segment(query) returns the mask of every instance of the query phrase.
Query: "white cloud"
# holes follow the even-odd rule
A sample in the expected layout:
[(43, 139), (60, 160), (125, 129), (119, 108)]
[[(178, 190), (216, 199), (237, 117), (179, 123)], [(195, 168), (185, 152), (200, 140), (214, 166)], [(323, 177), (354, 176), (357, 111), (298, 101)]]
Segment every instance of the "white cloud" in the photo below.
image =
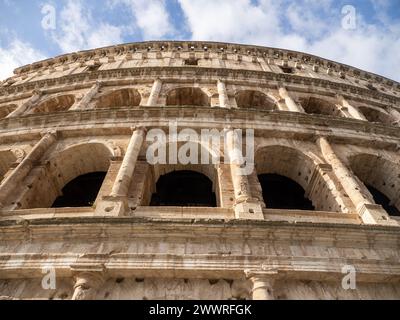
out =
[(70, 52), (99, 47), (122, 43), (122, 29), (107, 23), (96, 23), (92, 17), (91, 12), (86, 8), (81, 0), (68, 0), (67, 5), (61, 10), (59, 21), (57, 21), (57, 29), (52, 34), (52, 38), (58, 45), (63, 52)]
[(133, 26), (126, 26), (127, 29), (134, 29), (138, 28), (140, 31), (144, 40), (157, 40), (170, 34), (175, 32), (170, 20), (169, 13), (167, 9), (165, 0), (110, 0), (111, 7), (117, 5), (124, 5), (128, 7), (132, 16), (134, 19)]
[(358, 16), (358, 24), (356, 30), (344, 30), (341, 25), (342, 18), (341, 9), (334, 6), (335, 2), (331, 0), (300, 0), (295, 2), (284, 0), (260, 0), (256, 2), (248, 0), (222, 0), (218, 1), (196, 0), (178, 0), (185, 15), (193, 40), (208, 40), (245, 43), (283, 48), (312, 53), (324, 57), (387, 76), (393, 79), (400, 80), (398, 61), (400, 50), (400, 32), (399, 24), (394, 24), (383, 11), (388, 9), (388, 0), (384, 3), (372, 0), (380, 11), (376, 11), (382, 22), (381, 26), (371, 26), (366, 23), (362, 16)]
[(45, 56), (41, 53), (33, 48), (29, 43), (23, 42), (15, 38), (7, 47), (0, 47), (0, 80), (5, 79), (13, 75), (13, 70), (16, 68), (36, 61), (45, 59)]

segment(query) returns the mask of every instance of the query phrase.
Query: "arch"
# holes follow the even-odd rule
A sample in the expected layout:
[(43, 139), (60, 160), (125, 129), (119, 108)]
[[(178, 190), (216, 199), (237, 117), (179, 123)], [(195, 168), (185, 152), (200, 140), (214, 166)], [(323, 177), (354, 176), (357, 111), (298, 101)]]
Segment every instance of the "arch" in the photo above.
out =
[(10, 105), (1, 106), (0, 109), (0, 119), (6, 118), (9, 114), (16, 110), (18, 106), (15, 104), (8, 104)]
[[(39, 177), (32, 186), (29, 193), (22, 202), (23, 208), (47, 208), (53, 206), (58, 198), (62, 196), (68, 184), (80, 177), (77, 181), (82, 181), (85, 175), (99, 173), (105, 174), (108, 170), (112, 153), (108, 147), (101, 143), (86, 143), (71, 146), (63, 150), (56, 153), (44, 161), (47, 163), (46, 170), (41, 172)], [(89, 194), (83, 186), (80, 190), (85, 190), (85, 195)], [(74, 203), (71, 203), (70, 207), (74, 207)], [(93, 195), (93, 190), (89, 192)]]
[[(316, 156), (310, 155), (292, 147), (280, 145), (272, 145), (260, 148), (256, 153), (255, 160), (256, 172), (259, 177), (259, 181), (262, 187), (263, 181), (267, 182), (271, 181), (283, 190), (285, 185), (289, 190), (296, 190), (299, 195), (299, 186), (302, 191), (302, 195), (306, 198), (297, 209), (301, 210), (314, 208), (321, 211), (327, 211), (342, 212), (342, 204), (334, 194), (332, 188), (332, 178), (329, 174), (325, 174), (319, 169), (322, 164)], [(267, 192), (264, 184), (263, 195), (265, 196)], [(269, 207), (269, 201), (265, 198), (266, 206)], [(312, 188), (316, 183), (319, 188)], [(310, 204), (307, 200), (311, 200)], [(292, 205), (291, 209), (294, 209)]]
[(216, 207), (216, 197), (213, 191), (213, 183), (206, 175), (190, 170), (182, 170), (178, 171), (174, 171), (161, 176), (156, 183), (156, 191), (153, 193), (150, 205), (153, 206), (170, 206), (193, 207)]
[(169, 106), (210, 106), (211, 102), (207, 94), (202, 91), (200, 87), (181, 87), (183, 88), (178, 88), (170, 90), (167, 94), (166, 105)]
[(237, 92), (235, 96), (237, 105), (240, 108), (251, 108), (270, 111), (276, 110), (276, 105), (274, 101), (261, 91), (251, 90), (243, 90)]
[(75, 96), (71, 94), (67, 94), (69, 95), (59, 95), (54, 97), (50, 97), (45, 100), (44, 101), (39, 103), (32, 111), (33, 114), (44, 113), (60, 112), (69, 110), (75, 102)]
[[(351, 169), (361, 182), (367, 187), (377, 204), (380, 204), (391, 213), (395, 215), (400, 215), (400, 164), (397, 164), (380, 156), (364, 153), (351, 156), (349, 159), (349, 164)], [(388, 199), (389, 203), (385, 200)]]
[(14, 153), (10, 150), (6, 150), (4, 151), (0, 151), (0, 184), (1, 182), (8, 171), (14, 162), (15, 163), (17, 160), (17, 158)]
[(53, 208), (72, 207), (86, 207), (93, 206), (106, 175), (106, 172), (94, 172), (86, 174), (80, 176), (67, 183), (62, 190), (62, 194), (55, 200), (52, 206)]
[(300, 210), (313, 210), (315, 209), (310, 200), (305, 197), (305, 190), (295, 181), (287, 177), (275, 174), (263, 174), (258, 177), (262, 188), (263, 197), (267, 208), (275, 209)]
[(319, 98), (311, 96), (309, 97), (303, 97), (299, 98), (299, 101), (306, 113), (310, 114), (314, 114), (332, 116), (339, 117), (341, 116), (341, 112), (339, 108), (333, 103), (324, 99)]
[(96, 104), (96, 108), (112, 108), (127, 107), (131, 107), (140, 106), (142, 98), (138, 90), (131, 88), (124, 88), (121, 89), (109, 91), (103, 94), (97, 99)]
[(378, 108), (374, 108), (363, 106), (359, 106), (358, 108), (368, 121), (376, 123), (380, 123), (388, 125), (393, 125), (396, 121), (392, 116), (382, 110), (376, 109)]

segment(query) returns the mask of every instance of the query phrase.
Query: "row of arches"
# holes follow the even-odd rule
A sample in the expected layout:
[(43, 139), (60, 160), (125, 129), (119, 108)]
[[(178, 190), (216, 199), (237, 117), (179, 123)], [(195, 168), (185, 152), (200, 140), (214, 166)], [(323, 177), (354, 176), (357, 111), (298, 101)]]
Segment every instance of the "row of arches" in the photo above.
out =
[[(343, 212), (343, 205), (327, 179), (334, 179), (325, 172), (319, 173), (318, 169), (322, 162), (319, 158), (311, 153), (306, 154), (297, 149), (288, 146), (274, 145), (257, 150), (255, 171), (249, 179), (256, 181), (251, 186), (251, 194), (265, 203), (265, 208), (289, 210), (310, 210)], [(114, 156), (113, 150), (101, 143), (89, 143), (70, 147), (44, 160), (48, 163), (47, 171), (40, 170), (34, 171), (31, 176), (29, 186), (20, 202), (20, 209), (56, 207), (82, 207), (93, 206), (100, 195), (108, 195), (113, 181), (106, 176), (110, 173), (110, 158)], [(216, 165), (207, 165), (167, 166), (161, 167), (152, 166), (144, 180), (150, 184), (149, 193), (139, 205), (150, 206), (219, 207), (220, 183)], [(400, 166), (394, 162), (372, 154), (359, 154), (349, 157), (348, 162), (355, 175), (369, 190), (376, 203), (382, 205), (390, 215), (400, 216)], [(6, 164), (4, 156), (0, 164)], [(311, 188), (311, 184), (317, 184), (317, 188)], [(131, 184), (140, 184), (138, 180)]]
[[(98, 94), (92, 103), (92, 107), (102, 109), (126, 107), (136, 107), (142, 104), (142, 95), (137, 89), (131, 88), (124, 88), (113, 90)], [(166, 106), (211, 106), (212, 96), (199, 87), (182, 87), (172, 89), (165, 94)], [(277, 99), (262, 92), (257, 90), (238, 90), (235, 95), (235, 101), (238, 108), (247, 109), (256, 109), (268, 111), (279, 110)], [(331, 99), (327, 98), (326, 99), (311, 95), (300, 95), (297, 99), (297, 103), (301, 106), (307, 114), (313, 114), (340, 117), (345, 117), (340, 106)], [(67, 111), (75, 104), (76, 100), (74, 95), (70, 94), (65, 94), (47, 98), (40, 102), (29, 112), (34, 114)], [(357, 106), (358, 109), (368, 121), (390, 125), (397, 123), (397, 119), (383, 109), (368, 106)], [(0, 118), (4, 118), (18, 107), (15, 105), (8, 105), (0, 108)]]

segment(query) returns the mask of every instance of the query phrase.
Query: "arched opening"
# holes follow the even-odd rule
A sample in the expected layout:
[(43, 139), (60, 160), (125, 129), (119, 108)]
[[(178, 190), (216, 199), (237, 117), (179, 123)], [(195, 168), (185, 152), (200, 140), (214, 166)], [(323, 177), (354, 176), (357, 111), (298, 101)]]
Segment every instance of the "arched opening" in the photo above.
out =
[(156, 191), (152, 196), (150, 206), (169, 206), (192, 207), (216, 207), (216, 196), (213, 190), (212, 182), (206, 175), (193, 171), (188, 171), (185, 170), (181, 171), (175, 171), (161, 176), (157, 182), (156, 187)]
[(332, 116), (341, 116), (341, 113), (339, 109), (335, 104), (325, 100), (319, 98), (313, 97), (309, 97), (305, 98), (300, 98), (299, 101), (306, 113), (311, 114), (325, 115)]
[(286, 177), (275, 174), (264, 174), (259, 176), (259, 180), (262, 188), (263, 198), (267, 208), (273, 209), (302, 210), (313, 210), (315, 209), (310, 200), (306, 198), (304, 189), (296, 182)]
[(333, 174), (329, 172), (324, 172), (319, 170), (319, 165), (323, 164), (320, 159), (311, 152), (305, 153), (295, 148), (282, 145), (269, 145), (258, 150), (255, 156), (255, 167), (259, 179), (261, 190), (265, 199), (265, 203), (268, 208), (274, 207), (276, 202), (281, 209), (288, 208), (302, 210), (313, 210), (335, 212), (343, 212), (343, 201), (338, 195), (338, 191), (332, 187)]
[(100, 189), (105, 194), (110, 191), (111, 185), (103, 182), (106, 173), (109, 169), (111, 156), (113, 156), (112, 150), (102, 143), (93, 142), (76, 145), (69, 147), (61, 152), (51, 153), (48, 158), (43, 158), (42, 163), (48, 163), (43, 170), (40, 166), (32, 170), (32, 177), (36, 177), (32, 181), (29, 188), (19, 201), (22, 209), (43, 208), (58, 207), (62, 205), (66, 207), (75, 207), (79, 205), (90, 206), (98, 195)]
[(399, 215), (400, 205), (400, 165), (381, 157), (371, 154), (360, 154), (354, 156), (349, 159), (350, 167), (354, 173), (370, 192), (376, 203), (382, 205), (390, 215)]
[(358, 108), (368, 121), (376, 123), (380, 123), (388, 125), (393, 125), (396, 121), (388, 114), (383, 111), (376, 109), (362, 106)]
[(111, 108), (130, 107), (139, 106), (141, 102), (141, 96), (138, 90), (130, 88), (123, 88), (125, 89), (115, 90), (104, 94), (98, 98), (96, 104), (96, 108)]
[(106, 175), (106, 172), (96, 172), (82, 175), (74, 179), (65, 186), (62, 190), (62, 195), (58, 197), (55, 201), (52, 206), (53, 208), (70, 207), (86, 207), (93, 206), (101, 187)]
[(239, 108), (250, 108), (264, 110), (271, 111), (276, 109), (276, 105), (268, 96), (263, 93), (259, 91), (247, 90), (239, 91), (236, 95), (236, 103)]
[(15, 155), (10, 151), (0, 151), (0, 184), (1, 182), (13, 163), (17, 162), (15, 161), (17, 160)]
[(384, 194), (375, 188), (367, 185), (367, 188), (373, 197), (375, 203), (380, 205), (386, 210), (389, 215), (394, 216), (400, 216), (400, 212), (396, 207), (392, 205), (390, 199)]
[(9, 105), (1, 106), (0, 109), (0, 119), (6, 118), (8, 115), (17, 109), (17, 105), (13, 104)]
[(36, 108), (34, 108), (32, 112), (33, 114), (42, 113), (46, 113), (59, 112), (68, 111), (72, 106), (75, 102), (75, 98), (74, 95), (59, 95), (61, 96), (54, 97), (47, 99), (39, 104)]
[(166, 105), (169, 106), (210, 106), (210, 99), (200, 88), (194, 87), (188, 87), (184, 88), (178, 88), (170, 91), (167, 95)]

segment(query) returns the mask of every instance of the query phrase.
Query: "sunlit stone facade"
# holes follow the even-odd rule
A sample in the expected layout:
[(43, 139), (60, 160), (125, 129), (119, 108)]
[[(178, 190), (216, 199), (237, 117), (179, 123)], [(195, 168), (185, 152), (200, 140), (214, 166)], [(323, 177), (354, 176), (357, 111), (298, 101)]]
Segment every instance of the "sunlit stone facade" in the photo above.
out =
[[(5, 299), (400, 299), (400, 152), (400, 83), (348, 66), (303, 53), (260, 47), (220, 43), (180, 42), (150, 42), (128, 44), (69, 54), (18, 68), (13, 77), (0, 84), (0, 296)], [(149, 145), (147, 134), (152, 128), (167, 131), (172, 121), (179, 129), (216, 129), (233, 138), (234, 129), (254, 130), (255, 170), (246, 177), (238, 174), (239, 166), (226, 160), (215, 164), (150, 164), (146, 156)], [(176, 205), (187, 191), (170, 187), (192, 177), (196, 199), (185, 199), (187, 205)], [(356, 273), (354, 290), (345, 285), (350, 278), (352, 267)], [(210, 193), (200, 195), (203, 183)], [(50, 280), (53, 273), (56, 281), (54, 289)], [(198, 140), (202, 150), (210, 147)]]

